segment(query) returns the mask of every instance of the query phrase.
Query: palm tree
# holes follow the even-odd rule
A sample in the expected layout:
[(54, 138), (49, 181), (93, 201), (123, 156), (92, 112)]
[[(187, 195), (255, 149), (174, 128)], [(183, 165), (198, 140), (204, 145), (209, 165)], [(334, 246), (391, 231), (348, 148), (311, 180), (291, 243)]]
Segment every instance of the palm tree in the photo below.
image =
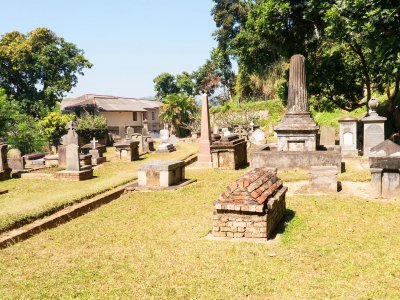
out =
[(164, 123), (168, 123), (172, 125), (175, 132), (181, 137), (185, 130), (185, 124), (189, 123), (189, 122), (196, 112), (196, 103), (194, 98), (181, 94), (171, 94), (166, 96), (163, 100), (163, 104), (160, 110), (160, 117)]

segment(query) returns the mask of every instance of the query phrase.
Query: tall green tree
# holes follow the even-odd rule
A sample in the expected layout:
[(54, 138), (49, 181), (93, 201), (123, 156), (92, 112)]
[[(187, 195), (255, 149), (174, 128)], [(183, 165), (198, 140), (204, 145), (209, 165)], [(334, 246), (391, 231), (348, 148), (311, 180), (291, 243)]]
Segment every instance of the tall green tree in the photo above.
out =
[(155, 85), (154, 86), (154, 90), (156, 91), (156, 95), (157, 99), (162, 99), (166, 97), (167, 95), (177, 93), (179, 92), (179, 88), (177, 85), (175, 76), (169, 73), (164, 72), (166, 73), (162, 73), (155, 77), (153, 81)]
[(398, 2), (381, 0), (372, 1), (368, 0), (343, 0), (334, 2), (326, 12), (324, 16), (324, 20), (326, 24), (327, 37), (338, 42), (345, 44), (359, 67), (362, 81), (365, 85), (367, 92), (367, 101), (371, 98), (373, 84), (382, 92), (386, 91), (388, 102), (387, 115), (391, 117), (395, 108), (395, 101), (399, 93), (400, 81), (400, 7)]
[(3, 35), (0, 40), (0, 85), (8, 96), (14, 98), (27, 113), (35, 117), (41, 115), (44, 109), (47, 112), (52, 109), (65, 93), (70, 91), (77, 83), (78, 79), (78, 75), (83, 75), (84, 68), (91, 68), (92, 65), (84, 56), (83, 50), (79, 49), (72, 43), (66, 41), (47, 28), (38, 28), (25, 35), (17, 31), (10, 32)]

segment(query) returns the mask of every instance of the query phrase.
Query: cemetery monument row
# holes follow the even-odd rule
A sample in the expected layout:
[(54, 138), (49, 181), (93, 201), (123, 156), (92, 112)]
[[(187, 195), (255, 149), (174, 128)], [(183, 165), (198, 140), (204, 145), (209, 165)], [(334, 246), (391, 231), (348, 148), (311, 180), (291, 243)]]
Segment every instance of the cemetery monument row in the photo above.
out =
[(77, 127), (75, 122), (69, 122), (67, 126), (68, 128), (68, 132), (65, 139), (63, 139), (67, 144), (65, 148), (66, 160), (66, 169), (55, 173), (54, 176), (57, 179), (69, 180), (74, 181), (78, 181), (85, 180), (93, 178), (93, 171), (91, 163), (91, 155), (86, 155), (86, 159), (83, 166), (81, 168), (80, 161), (80, 148), (77, 142), (78, 140), (78, 135), (76, 132)]
[[(336, 166), (340, 169), (341, 161), (341, 154), (339, 146), (329, 145), (330, 146), (317, 151), (317, 133), (320, 127), (312, 118), (308, 108), (308, 95), (306, 85), (305, 60), (302, 55), (293, 55), (290, 61), (289, 83), (287, 111), (282, 121), (275, 129), (278, 139), (278, 144), (266, 144), (250, 151), (250, 165), (254, 168), (267, 166), (277, 168), (308, 168), (311, 166)], [(332, 138), (329, 138), (328, 144), (333, 144)]]

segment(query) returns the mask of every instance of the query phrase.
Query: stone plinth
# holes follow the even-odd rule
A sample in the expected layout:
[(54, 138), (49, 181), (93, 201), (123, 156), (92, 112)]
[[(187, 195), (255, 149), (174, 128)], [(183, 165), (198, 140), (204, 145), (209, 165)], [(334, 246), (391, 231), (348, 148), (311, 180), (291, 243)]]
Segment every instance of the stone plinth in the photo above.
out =
[(176, 151), (176, 149), (172, 144), (167, 142), (164, 142), (160, 144), (159, 145), (157, 148), (156, 152), (159, 153), (169, 153), (175, 151)]
[(212, 233), (214, 237), (229, 238), (270, 238), (274, 230), (284, 217), (286, 209), (285, 196), (287, 188), (282, 185), (282, 181), (276, 176), (276, 169), (264, 168), (258, 168), (250, 171), (228, 186), (215, 203), (213, 217), (213, 226)]
[(126, 140), (113, 144), (116, 149), (116, 153), (117, 157), (121, 160), (130, 161), (134, 161), (139, 159), (139, 142), (130, 141)]
[(138, 169), (138, 186), (157, 187), (166, 187), (171, 186), (177, 184), (181, 182), (185, 179), (185, 165), (184, 161), (164, 160), (159, 160), (140, 165)]
[(323, 166), (337, 166), (340, 171), (341, 164), (341, 155), (340, 146), (335, 146), (333, 150), (321, 151), (304, 151), (306, 152), (279, 151), (271, 145), (266, 145), (250, 151), (250, 166), (253, 168), (263, 167), (284, 168), (299, 168), (308, 170), (310, 166), (316, 165)]
[(45, 166), (48, 167), (53, 167), (58, 166), (59, 158), (60, 157), (56, 154), (57, 155), (48, 155), (44, 157), (45, 162)]
[(386, 140), (380, 144), (372, 148), (371, 148), (369, 160), (371, 175), (371, 187), (374, 197), (382, 197), (386, 198), (395, 197), (400, 197), (400, 146), (389, 140)]
[(339, 119), (339, 137), (342, 154), (345, 157), (353, 157), (358, 156), (357, 141), (357, 121), (359, 120), (351, 116), (347, 116)]
[(310, 169), (310, 185), (311, 189), (315, 191), (328, 192), (338, 192), (338, 187), (337, 178), (338, 170), (337, 166), (311, 166)]
[(104, 157), (102, 157), (101, 152), (100, 153), (99, 149), (92, 149), (90, 150), (89, 151), (89, 155), (91, 155), (91, 164), (94, 165), (98, 165), (103, 163), (106, 162), (106, 158)]
[(228, 136), (223, 137), (219, 140), (212, 143), (211, 146), (211, 151), (213, 168), (216, 168), (224, 170), (234, 170), (246, 165), (247, 163), (247, 144), (245, 140), (239, 138), (237, 134), (233, 134)]
[(62, 180), (73, 181), (81, 181), (91, 179), (93, 178), (93, 169), (91, 168), (85, 170), (85, 169), (78, 171), (69, 171), (65, 170), (57, 172), (54, 174), (54, 178)]

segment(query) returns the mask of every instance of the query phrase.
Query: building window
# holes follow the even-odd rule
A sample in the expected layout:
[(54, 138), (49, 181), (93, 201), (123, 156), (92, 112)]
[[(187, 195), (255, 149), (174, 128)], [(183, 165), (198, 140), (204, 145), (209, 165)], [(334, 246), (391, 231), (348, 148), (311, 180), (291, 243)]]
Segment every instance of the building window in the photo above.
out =
[(147, 118), (147, 112), (143, 112), (143, 120), (146, 120)]
[(137, 112), (133, 112), (133, 121), (137, 121)]
[(155, 120), (155, 112), (152, 112), (152, 120)]

